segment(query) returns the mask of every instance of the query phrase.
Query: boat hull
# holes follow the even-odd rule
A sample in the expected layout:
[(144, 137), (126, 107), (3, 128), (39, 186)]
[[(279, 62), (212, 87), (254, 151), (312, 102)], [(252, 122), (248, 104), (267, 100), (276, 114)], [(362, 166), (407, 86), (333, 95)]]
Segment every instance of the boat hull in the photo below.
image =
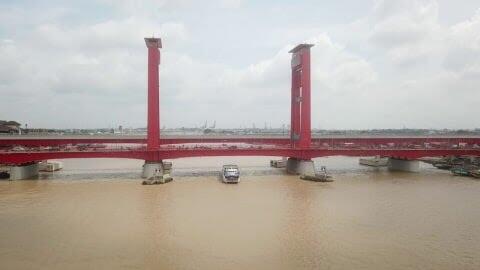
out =
[(327, 175), (314, 175), (316, 176), (308, 175), (302, 175), (301, 174), (300, 179), (309, 181), (320, 182), (333, 182), (333, 180), (331, 176)]

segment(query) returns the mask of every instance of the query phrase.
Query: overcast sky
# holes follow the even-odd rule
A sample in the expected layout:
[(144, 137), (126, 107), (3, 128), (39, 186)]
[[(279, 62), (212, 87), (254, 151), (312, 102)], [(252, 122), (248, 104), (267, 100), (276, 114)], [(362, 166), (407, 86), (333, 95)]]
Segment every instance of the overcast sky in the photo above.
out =
[(162, 61), (160, 68), (161, 125), (169, 127), (200, 126), (205, 120), (217, 122), (217, 127), (262, 126), (279, 126), (290, 123), (290, 56), (288, 51), (298, 43), (307, 42), (315, 44), (312, 50), (312, 127), (328, 129), (412, 128), (480, 128), (480, 2), (476, 0), (392, 0), (272, 1), (222, 0), (202, 1), (188, 0), (124, 1), (116, 0), (78, 1), (10, 1), (0, 0), (0, 119), (15, 120), (33, 127), (65, 128), (126, 127), (146, 127), (146, 48), (142, 37), (155, 35), (163, 40)]

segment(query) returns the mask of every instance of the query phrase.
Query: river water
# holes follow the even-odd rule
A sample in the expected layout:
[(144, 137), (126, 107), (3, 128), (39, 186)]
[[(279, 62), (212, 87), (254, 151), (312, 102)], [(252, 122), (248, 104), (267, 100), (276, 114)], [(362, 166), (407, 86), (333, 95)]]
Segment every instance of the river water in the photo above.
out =
[[(0, 269), (437, 269), (480, 269), (480, 181), (468, 178), (455, 177), (446, 172), (423, 166), (421, 173), (393, 173), (383, 169), (361, 168), (353, 158), (325, 158), (316, 160), (316, 165), (327, 165), (334, 177), (335, 183), (318, 183), (299, 180), (296, 176), (285, 175), (282, 170), (268, 168), (268, 158), (204, 158), (174, 160), (174, 181), (166, 185), (142, 186), (138, 178), (142, 162), (133, 160), (64, 160), (64, 171), (41, 175), (39, 181), (0, 181)], [(221, 184), (217, 172), (223, 163), (237, 163), (242, 171), (241, 183), (237, 185)]]

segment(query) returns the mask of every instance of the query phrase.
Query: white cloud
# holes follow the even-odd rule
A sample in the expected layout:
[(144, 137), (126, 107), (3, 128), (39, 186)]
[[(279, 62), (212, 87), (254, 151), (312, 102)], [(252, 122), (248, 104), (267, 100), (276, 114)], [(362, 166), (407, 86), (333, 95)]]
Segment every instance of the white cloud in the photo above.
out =
[(445, 66), (447, 70), (459, 73), (466, 77), (478, 77), (480, 74), (480, 8), (474, 17), (470, 19), (455, 25), (450, 28), (447, 45), (448, 49), (445, 62)]
[(222, 6), (226, 8), (238, 8), (242, 6), (244, 1), (242, 0), (220, 0), (221, 7)]
[(415, 64), (419, 62), (424, 61), (429, 57), (434, 57), (438, 52), (443, 39), (443, 33), (438, 21), (438, 3), (433, 0), (382, 0), (376, 2), (372, 19), (373, 29), (370, 35), (370, 39), (374, 44), (387, 51), (387, 54), (394, 64)]
[(312, 49), (312, 66), (313, 73), (312, 77), (315, 82), (321, 84), (322, 88), (322, 92), (329, 91), (331, 95), (336, 92), (346, 92), (364, 90), (366, 86), (376, 81), (377, 75), (372, 66), (365, 59), (346, 50), (343, 46), (333, 43), (327, 34), (322, 34), (318, 36), (310, 39), (309, 38), (308, 42), (316, 45)]

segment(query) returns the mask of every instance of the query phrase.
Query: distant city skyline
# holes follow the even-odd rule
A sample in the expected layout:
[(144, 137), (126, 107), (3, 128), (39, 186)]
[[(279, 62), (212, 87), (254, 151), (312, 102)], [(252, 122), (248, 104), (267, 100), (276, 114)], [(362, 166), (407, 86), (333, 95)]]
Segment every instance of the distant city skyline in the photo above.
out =
[(312, 50), (312, 128), (333, 129), (415, 128), (434, 129), (474, 129), (479, 127), (474, 117), (479, 114), (480, 82), (480, 2), (476, 1), (419, 0), (299, 1), (267, 1), (217, 0), (206, 3), (191, 0), (173, 1), (121, 1), (99, 0), (95, 1), (51, 1), (47, 4), (28, 1), (1, 1), (0, 9), (0, 118), (19, 122), (33, 128), (114, 128), (120, 126), (137, 128), (146, 127), (146, 50), (143, 37), (155, 35), (162, 38), (163, 44), (160, 72), (160, 125), (174, 128), (199, 126), (206, 120), (222, 128), (236, 128), (240, 126), (265, 126), (279, 127), (290, 122), (290, 49), (298, 43), (307, 42), (315, 44)]

